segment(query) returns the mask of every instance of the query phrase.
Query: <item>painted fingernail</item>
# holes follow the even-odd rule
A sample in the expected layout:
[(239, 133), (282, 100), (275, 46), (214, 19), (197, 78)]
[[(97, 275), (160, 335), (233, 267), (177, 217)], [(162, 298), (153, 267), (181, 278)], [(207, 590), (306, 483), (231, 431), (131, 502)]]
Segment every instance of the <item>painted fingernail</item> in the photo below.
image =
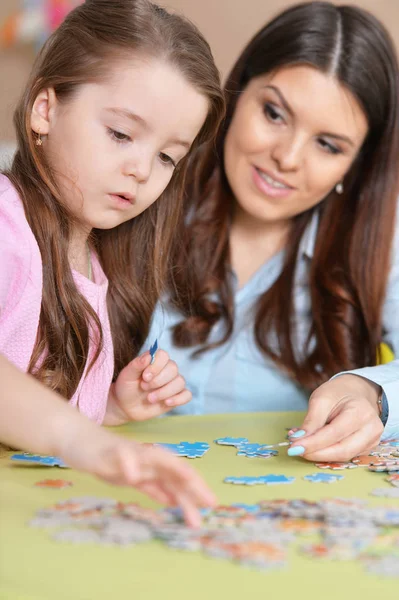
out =
[(299, 456), (304, 454), (305, 450), (305, 448), (301, 446), (295, 446), (297, 447), (293, 447), (289, 448), (288, 453), (289, 456)]
[(307, 432), (303, 430), (299, 430), (290, 435), (290, 438), (298, 438), (303, 437), (306, 433)]

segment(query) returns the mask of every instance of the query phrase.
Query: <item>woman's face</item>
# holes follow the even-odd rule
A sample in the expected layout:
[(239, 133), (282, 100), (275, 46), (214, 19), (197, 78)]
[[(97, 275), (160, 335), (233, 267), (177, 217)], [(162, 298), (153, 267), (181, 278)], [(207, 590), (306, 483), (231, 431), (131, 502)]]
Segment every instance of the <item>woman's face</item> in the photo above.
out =
[(265, 222), (285, 221), (319, 203), (345, 177), (360, 149), (368, 131), (366, 116), (354, 96), (333, 77), (308, 66), (295, 66), (286, 68), (252, 79), (240, 96), (225, 140), (224, 157), (226, 176), (240, 209), (253, 218)]

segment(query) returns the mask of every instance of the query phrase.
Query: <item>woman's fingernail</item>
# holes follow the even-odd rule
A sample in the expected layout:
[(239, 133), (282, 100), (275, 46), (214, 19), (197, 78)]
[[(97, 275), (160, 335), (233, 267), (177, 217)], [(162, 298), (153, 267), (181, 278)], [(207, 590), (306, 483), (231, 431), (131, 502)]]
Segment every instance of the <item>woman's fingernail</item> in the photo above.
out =
[(297, 447), (292, 447), (288, 449), (288, 455), (291, 456), (299, 456), (304, 454), (305, 450), (305, 448), (301, 446), (295, 446)]
[(290, 438), (298, 438), (303, 437), (306, 433), (307, 432), (303, 430), (299, 430), (290, 435)]
[(157, 397), (156, 393), (151, 393), (148, 395), (148, 399), (150, 403), (152, 403), (156, 402), (157, 398)]
[(151, 372), (145, 372), (143, 375), (143, 379), (148, 382), (152, 379), (153, 375)]

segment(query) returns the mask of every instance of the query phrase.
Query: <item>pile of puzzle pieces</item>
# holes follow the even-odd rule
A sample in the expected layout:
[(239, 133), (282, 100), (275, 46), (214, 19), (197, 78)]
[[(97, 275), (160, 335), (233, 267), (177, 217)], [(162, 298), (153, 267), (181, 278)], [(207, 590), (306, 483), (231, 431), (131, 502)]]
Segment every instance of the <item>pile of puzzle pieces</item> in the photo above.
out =
[(304, 554), (320, 560), (360, 561), (367, 571), (390, 577), (399, 577), (399, 506), (386, 506), (370, 507), (364, 500), (331, 498), (316, 502), (299, 499), (266, 500), (253, 505), (238, 504), (203, 510), (203, 522), (200, 529), (193, 529), (186, 526), (178, 509), (165, 509), (157, 512), (132, 503), (124, 503), (108, 498), (71, 498), (46, 509), (39, 510), (29, 525), (54, 530), (52, 537), (59, 542), (117, 545), (133, 545), (158, 539), (173, 549), (202, 552), (211, 557), (231, 560), (239, 564), (262, 570), (282, 569), (288, 566), (290, 549), (295, 543)]

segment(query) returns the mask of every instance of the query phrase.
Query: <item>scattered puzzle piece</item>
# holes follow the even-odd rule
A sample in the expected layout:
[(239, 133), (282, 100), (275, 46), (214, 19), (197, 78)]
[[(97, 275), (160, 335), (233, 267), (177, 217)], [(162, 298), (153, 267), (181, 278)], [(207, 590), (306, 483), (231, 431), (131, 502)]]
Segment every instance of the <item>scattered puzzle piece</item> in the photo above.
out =
[(278, 455), (278, 450), (272, 450), (273, 446), (288, 445), (288, 442), (273, 445), (269, 445), (258, 443), (250, 443), (247, 438), (241, 438), (226, 437), (213, 440), (220, 445), (230, 445), (235, 447), (238, 449), (237, 456), (244, 456), (248, 458), (270, 458)]
[(249, 458), (254, 457), (258, 457), (269, 458), (278, 455), (278, 451), (266, 448), (265, 449), (263, 444), (253, 443), (243, 443), (238, 446), (237, 456), (245, 456)]
[(381, 466), (394, 465), (399, 464), (399, 459), (394, 457), (389, 458), (387, 457), (382, 457), (370, 455), (361, 455), (352, 459), (353, 463), (359, 466)]
[(263, 484), (264, 482), (262, 477), (241, 476), (229, 476), (231, 477), (226, 477), (224, 480), (225, 483), (230, 483), (238, 485), (252, 485)]
[(264, 481), (264, 483), (268, 485), (279, 484), (290, 484), (294, 482), (295, 481), (295, 477), (288, 477), (284, 475), (269, 474), (263, 477)]
[(260, 457), (269, 458), (278, 454), (278, 450), (274, 453), (268, 452), (273, 448), (284, 446), (288, 446), (292, 443), (290, 441), (286, 441), (273, 444), (257, 443), (250, 443), (247, 438), (224, 437), (214, 440), (216, 444), (225, 445), (229, 445), (237, 447), (239, 449), (238, 456), (255, 457)]
[(232, 476), (224, 478), (224, 482), (239, 485), (256, 485), (263, 484), (267, 485), (282, 484), (289, 484), (295, 481), (295, 477), (289, 477), (282, 475), (269, 474), (262, 476)]
[(390, 445), (379, 445), (371, 451), (370, 451), (369, 455), (372, 456), (382, 457), (382, 458), (394, 456), (397, 454), (398, 448)]
[(234, 508), (236, 508), (244, 510), (245, 512), (249, 514), (258, 513), (260, 509), (258, 504), (251, 505), (243, 503), (235, 503), (231, 505)]
[(157, 443), (153, 445), (155, 446), (162, 447), (167, 450), (179, 456), (190, 458), (200, 458), (208, 451), (210, 447), (208, 443), (204, 442), (190, 442), (184, 441), (177, 444), (165, 443)]
[(180, 456), (185, 456), (189, 458), (199, 458), (203, 456), (210, 448), (209, 444), (204, 442), (196, 442), (192, 443), (188, 442), (182, 442), (179, 444), (180, 450)]
[(399, 440), (395, 438), (391, 438), (391, 439), (384, 440), (380, 440), (379, 445), (386, 445), (399, 447)]
[(392, 474), (387, 477), (387, 481), (391, 483), (391, 485), (395, 487), (399, 487), (399, 473), (395, 473), (393, 474)]
[(380, 577), (399, 577), (399, 562), (396, 556), (384, 556), (382, 557), (378, 557), (378, 559), (370, 560), (367, 565), (367, 571), (371, 573)]
[(36, 488), (37, 487), (55, 489), (61, 489), (72, 486), (74, 484), (70, 481), (69, 481), (58, 479), (47, 479), (45, 480), (39, 481), (35, 483)]
[(263, 445), (258, 443), (251, 443), (247, 442), (249, 443), (243, 443), (238, 446), (239, 450), (242, 454), (254, 454), (258, 452), (259, 450)]
[(240, 446), (237, 453), (237, 456), (244, 456), (248, 458), (271, 458), (278, 455), (278, 451), (260, 448), (259, 450), (255, 452), (247, 451), (247, 450), (244, 446)]
[(399, 498), (399, 488), (380, 488), (372, 490), (371, 495), (380, 497), (395, 498)]
[(157, 338), (154, 343), (150, 348), (149, 353), (150, 351), (151, 360), (150, 364), (153, 364), (155, 359), (155, 355), (157, 351), (158, 347), (158, 345)]
[(341, 470), (346, 469), (352, 469), (357, 467), (357, 465), (351, 462), (346, 463), (344, 462), (336, 462), (326, 463), (322, 462), (324, 463), (315, 463), (315, 466), (321, 469)]
[(302, 478), (305, 480), (314, 483), (333, 483), (343, 479), (344, 477), (341, 475), (335, 475), (324, 473), (317, 473), (315, 474), (307, 475)]
[(43, 456), (30, 453), (19, 453), (11, 455), (11, 460), (21, 463), (35, 465), (53, 467), (58, 467), (67, 468), (67, 466), (60, 458), (52, 456)]
[(368, 470), (375, 472), (386, 472), (399, 471), (399, 463), (395, 464), (372, 464), (368, 466)]
[(219, 438), (213, 441), (216, 443), (220, 445), (229, 445), (237, 447), (244, 443), (248, 443), (248, 439), (243, 437), (233, 438), (235, 437), (222, 437), (224, 438)]

